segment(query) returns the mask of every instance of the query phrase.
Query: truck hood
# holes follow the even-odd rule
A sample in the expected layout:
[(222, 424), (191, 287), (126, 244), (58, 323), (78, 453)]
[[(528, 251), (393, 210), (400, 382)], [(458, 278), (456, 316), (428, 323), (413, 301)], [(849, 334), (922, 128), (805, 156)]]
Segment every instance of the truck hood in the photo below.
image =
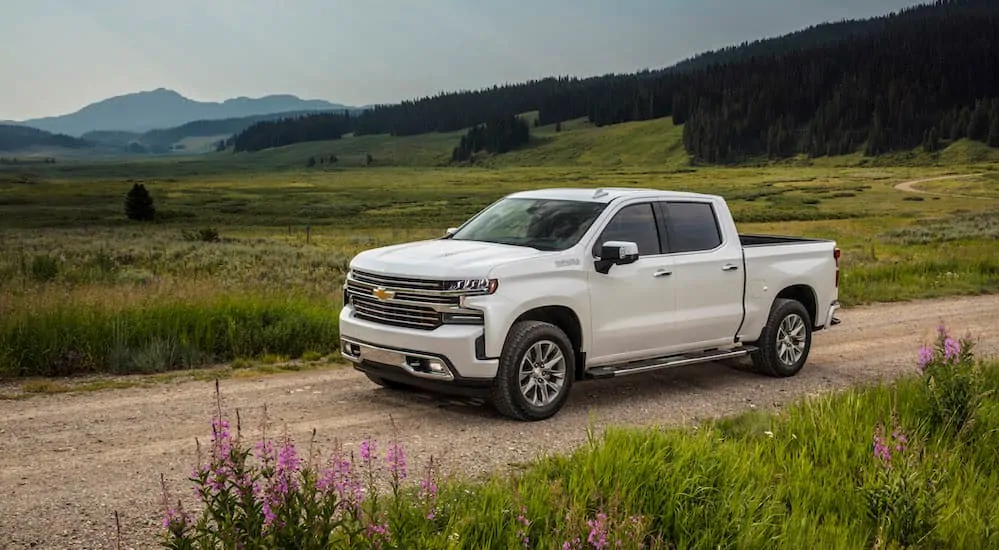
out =
[(377, 248), (361, 252), (351, 261), (351, 268), (401, 276), (436, 278), (480, 278), (488, 276), (490, 271), (498, 265), (552, 253), (525, 247), (484, 242), (443, 239), (406, 243)]

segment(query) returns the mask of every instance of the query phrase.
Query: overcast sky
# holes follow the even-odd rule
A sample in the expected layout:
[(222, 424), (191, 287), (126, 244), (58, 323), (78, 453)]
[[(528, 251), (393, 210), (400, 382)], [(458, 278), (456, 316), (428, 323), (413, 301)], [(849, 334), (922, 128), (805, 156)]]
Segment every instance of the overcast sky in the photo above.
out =
[(287, 93), (353, 105), (397, 101), (447, 90), (476, 88), (557, 74), (581, 76), (662, 67), (701, 51), (788, 32), (823, 21), (878, 15), (923, 2), (895, 0), (317, 0), (8, 0), (0, 18), (0, 76), (0, 119), (22, 119), (66, 113), (110, 96), (165, 86), (193, 99), (217, 101), (231, 97)]

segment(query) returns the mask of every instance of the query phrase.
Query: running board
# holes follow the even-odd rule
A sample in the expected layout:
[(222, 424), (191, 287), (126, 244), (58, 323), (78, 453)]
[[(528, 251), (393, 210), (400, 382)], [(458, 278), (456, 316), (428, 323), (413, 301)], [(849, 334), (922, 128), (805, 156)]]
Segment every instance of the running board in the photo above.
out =
[(734, 350), (717, 350), (704, 353), (662, 357), (613, 365), (597, 367), (586, 371), (585, 378), (592, 379), (603, 379), (640, 373), (669, 368), (736, 358), (745, 356), (758, 349), (750, 346), (744, 346)]

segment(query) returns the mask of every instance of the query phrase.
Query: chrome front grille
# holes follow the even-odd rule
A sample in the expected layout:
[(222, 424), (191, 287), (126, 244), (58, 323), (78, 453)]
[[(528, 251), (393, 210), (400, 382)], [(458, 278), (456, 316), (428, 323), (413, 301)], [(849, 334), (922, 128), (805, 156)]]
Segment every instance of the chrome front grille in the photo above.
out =
[(380, 275), (362, 271), (352, 270), (346, 281), (344, 295), (345, 303), (353, 306), (355, 314), (358, 318), (377, 323), (414, 329), (433, 330), (446, 323), (459, 324), (482, 324), (481, 312), (461, 308), (459, 295), (444, 290), (445, 281)]

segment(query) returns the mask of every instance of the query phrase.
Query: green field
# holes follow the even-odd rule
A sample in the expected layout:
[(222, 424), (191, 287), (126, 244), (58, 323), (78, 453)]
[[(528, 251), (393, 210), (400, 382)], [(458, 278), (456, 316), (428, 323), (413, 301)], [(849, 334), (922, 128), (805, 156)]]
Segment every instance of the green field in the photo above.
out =
[[(555, 186), (635, 186), (717, 193), (728, 199), (742, 231), (796, 234), (837, 239), (844, 251), (841, 297), (846, 306), (875, 301), (989, 292), (999, 287), (999, 248), (995, 220), (999, 213), (999, 153), (980, 144), (961, 141), (932, 156), (921, 151), (875, 159), (853, 156), (726, 167), (692, 165), (683, 150), (680, 130), (666, 119), (599, 128), (574, 120), (557, 132), (553, 127), (533, 128), (533, 143), (523, 149), (461, 167), (445, 166), (461, 133), (405, 137), (367, 136), (296, 145), (250, 154), (217, 153), (163, 158), (89, 160), (0, 167), (0, 377), (87, 372), (150, 372), (268, 354), (333, 353), (341, 279), (352, 254), (373, 246), (435, 236), (509, 191)], [(125, 194), (135, 182), (142, 182), (153, 195), (158, 220), (149, 224), (128, 221), (123, 212)], [(916, 178), (982, 172), (982, 178), (927, 183), (919, 188), (935, 191), (961, 190), (960, 196), (924, 196), (895, 190), (894, 184)], [(306, 167), (309, 158), (336, 154), (339, 162)], [(367, 153), (375, 162), (361, 166)]]

